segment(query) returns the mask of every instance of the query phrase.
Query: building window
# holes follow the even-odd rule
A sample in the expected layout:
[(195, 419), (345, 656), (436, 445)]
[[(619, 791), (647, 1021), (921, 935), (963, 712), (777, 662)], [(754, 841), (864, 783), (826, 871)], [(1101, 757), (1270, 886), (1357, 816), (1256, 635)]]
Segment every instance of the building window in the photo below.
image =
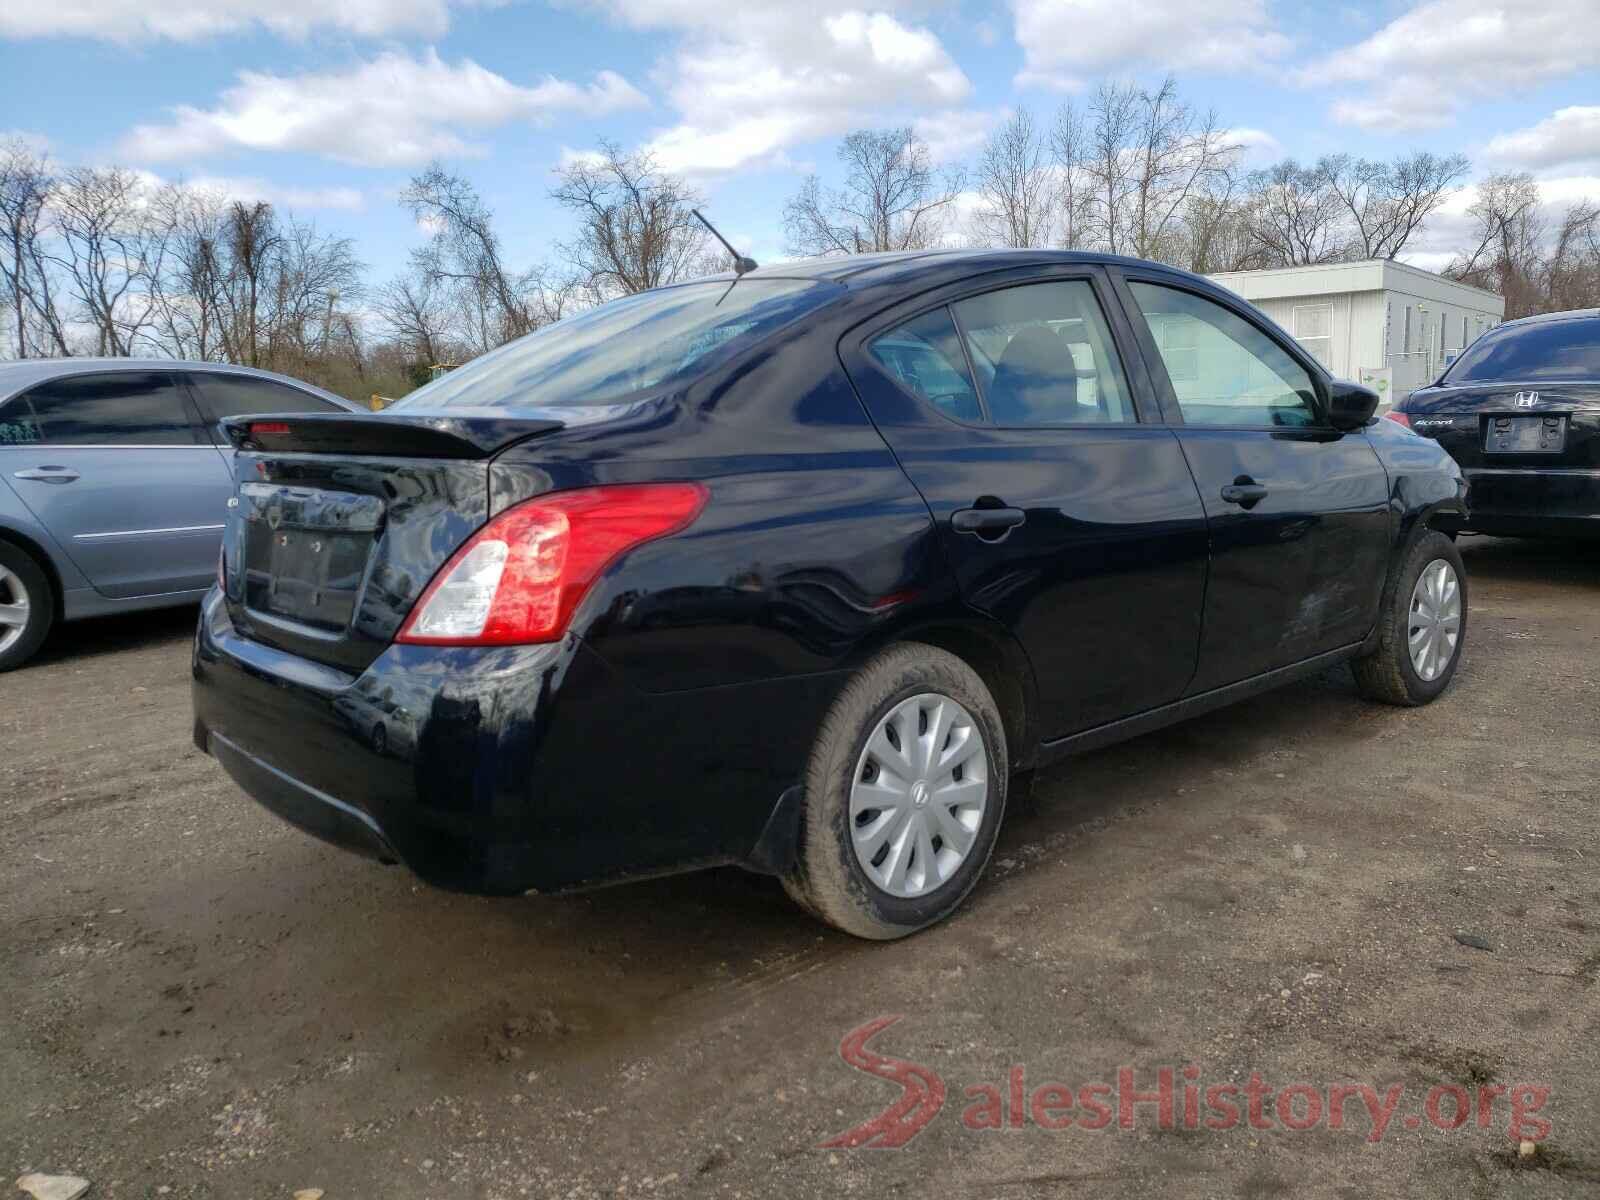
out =
[(1461, 320), (1461, 333), (1460, 348), (1464, 349), (1468, 343), (1469, 338), (1468, 327), (1468, 318), (1466, 314), (1463, 314)]
[(1332, 367), (1331, 347), (1332, 303), (1295, 306), (1292, 310), (1292, 332), (1298, 342), (1325, 367)]
[(1411, 351), (1411, 307), (1408, 303), (1403, 310), (1402, 339), (1402, 355), (1409, 355)]

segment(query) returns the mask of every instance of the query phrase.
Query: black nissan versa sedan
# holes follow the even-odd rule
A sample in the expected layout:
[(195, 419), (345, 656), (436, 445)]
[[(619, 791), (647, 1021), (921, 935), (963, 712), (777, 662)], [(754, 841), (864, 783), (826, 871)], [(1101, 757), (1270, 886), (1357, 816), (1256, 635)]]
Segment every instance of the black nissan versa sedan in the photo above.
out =
[(1329, 377), (1294, 341), (1239, 299), (1196, 276), (1138, 261), (1061, 252), (916, 252), (794, 264), (673, 286), (615, 301), (532, 334), (435, 381), (381, 415), (279, 415), (232, 421), (238, 477), (216, 588), (204, 604), (194, 651), (195, 739), (260, 803), (317, 836), (410, 868), (436, 886), (485, 893), (541, 892), (730, 862), (773, 873), (819, 918), (865, 938), (897, 938), (947, 915), (973, 886), (993, 848), (1013, 774), (1170, 723), (1348, 659), (1364, 694), (1393, 704), (1424, 704), (1447, 687), (1462, 651), (1467, 596), (1460, 556), (1436, 523), (1465, 516), (1462, 473), (1437, 444), (1374, 416), (1375, 395)]
[(1443, 446), (1463, 468), (1472, 488), (1470, 530), (1505, 536), (1600, 536), (1600, 309), (1535, 315), (1500, 325), (1475, 341), (1434, 385), (1415, 391), (1387, 415)]

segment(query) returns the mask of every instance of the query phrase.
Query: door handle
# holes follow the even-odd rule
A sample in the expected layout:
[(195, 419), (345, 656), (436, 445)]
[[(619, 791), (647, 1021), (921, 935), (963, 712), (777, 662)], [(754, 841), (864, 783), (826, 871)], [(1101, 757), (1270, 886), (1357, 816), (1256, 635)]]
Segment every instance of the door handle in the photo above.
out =
[(66, 467), (48, 465), (15, 472), (15, 477), (19, 479), (57, 484), (65, 484), (73, 482), (80, 478), (78, 473)]
[(1232, 483), (1221, 487), (1221, 499), (1225, 502), (1239, 505), (1247, 509), (1252, 507), (1269, 494), (1269, 489), (1246, 476), (1241, 476)]
[(998, 507), (994, 508), (968, 508), (955, 511), (951, 519), (952, 528), (957, 532), (973, 534), (986, 540), (1001, 540), (1011, 529), (1024, 524), (1025, 512), (1018, 508)]

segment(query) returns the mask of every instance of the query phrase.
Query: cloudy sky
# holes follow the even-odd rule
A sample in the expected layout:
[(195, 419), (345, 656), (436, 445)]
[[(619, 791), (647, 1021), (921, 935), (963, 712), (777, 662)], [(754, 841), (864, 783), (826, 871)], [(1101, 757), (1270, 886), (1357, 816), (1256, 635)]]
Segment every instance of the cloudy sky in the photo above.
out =
[[(713, 215), (760, 259), (782, 253), (781, 206), (806, 171), (831, 171), (834, 140), (853, 127), (913, 122), (943, 158), (969, 157), (995, 122), (1018, 105), (1048, 114), (1065, 98), (1106, 76), (1151, 81), (1173, 71), (1188, 99), (1215, 109), (1263, 161), (1289, 152), (1304, 159), (1339, 150), (1381, 156), (1417, 147), (1468, 153), (1477, 169), (1532, 169), (1555, 199), (1600, 191), (1600, 0), (1372, 0), (1346, 4), (1288, 0), (920, 0), (872, 5), (829, 0), (86, 0), (2, 0), (0, 13), (0, 131), (38, 138), (61, 161), (126, 164), (169, 178), (222, 182), (239, 194), (272, 200), (355, 238), (379, 274), (395, 270), (419, 236), (393, 199), (412, 171), (436, 157), (472, 177), (496, 211), (518, 259), (538, 259), (565, 224), (548, 199), (553, 167), (604, 137), (653, 148), (662, 164), (692, 177), (710, 199)], [(1448, 217), (1421, 247), (1423, 264), (1448, 234)]]

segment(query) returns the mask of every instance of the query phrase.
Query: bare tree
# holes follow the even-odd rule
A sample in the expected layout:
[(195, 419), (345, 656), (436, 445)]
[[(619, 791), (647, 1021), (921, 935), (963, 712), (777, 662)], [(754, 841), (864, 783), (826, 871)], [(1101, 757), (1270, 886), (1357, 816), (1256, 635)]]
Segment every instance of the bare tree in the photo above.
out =
[(1536, 181), (1528, 173), (1501, 173), (1488, 176), (1478, 184), (1476, 202), (1467, 210), (1473, 222), (1473, 246), (1457, 256), (1446, 270), (1453, 277), (1497, 292), (1505, 298), (1508, 318), (1538, 311), (1540, 248), (1547, 232), (1547, 224), (1540, 210), (1540, 193)]
[(1090, 184), (1087, 208), (1087, 244), (1114, 253), (1124, 253), (1128, 248), (1128, 211), (1136, 189), (1136, 163), (1130, 151), (1139, 130), (1140, 91), (1132, 85), (1102, 82), (1089, 101), (1088, 127), (1089, 137), (1083, 165)]
[(1350, 224), (1348, 254), (1356, 258), (1396, 258), (1429, 215), (1435, 212), (1471, 167), (1466, 157), (1459, 154), (1441, 156), (1419, 150), (1386, 163), (1341, 154), (1322, 158), (1316, 168), (1344, 208)]
[(18, 357), (40, 354), (70, 354), (63, 321), (54, 295), (53, 266), (48, 254), (47, 208), (57, 185), (46, 158), (19, 138), (0, 147), (0, 236), (5, 240), (0, 252), (0, 282), (4, 282), (14, 324), (15, 351)]
[(1266, 264), (1266, 255), (1252, 231), (1251, 213), (1245, 200), (1242, 182), (1237, 171), (1230, 169), (1220, 172), (1185, 202), (1180, 227), (1169, 258), (1174, 264), (1202, 274), (1256, 269)]
[(1266, 257), (1267, 266), (1303, 266), (1339, 261), (1348, 256), (1340, 225), (1343, 204), (1327, 183), (1326, 177), (1314, 167), (1304, 167), (1292, 159), (1287, 159), (1269, 168), (1251, 173), (1249, 180), (1252, 235)]
[(1055, 115), (1050, 134), (1050, 145), (1055, 175), (1056, 190), (1054, 207), (1057, 215), (1057, 245), (1067, 249), (1081, 249), (1085, 244), (1088, 215), (1093, 199), (1086, 171), (1086, 162), (1089, 150), (1089, 137), (1083, 116), (1070, 100), (1062, 104)]
[(826, 189), (815, 175), (808, 177), (797, 194), (785, 206), (785, 226), (790, 252), (803, 255), (852, 254), (924, 248), (938, 243), (943, 234), (943, 217), (962, 187), (959, 175), (950, 171), (941, 176), (935, 170), (928, 147), (909, 127), (895, 129), (854, 131), (841, 142), (837, 155), (847, 170), (842, 188)]
[(397, 277), (382, 288), (377, 295), (377, 312), (393, 340), (412, 349), (414, 362), (430, 366), (447, 362), (450, 356), (445, 350), (451, 339), (450, 330), (452, 322), (451, 303), (436, 281), (420, 273)]
[(493, 215), (468, 180), (449, 174), (437, 162), (412, 179), (400, 200), (422, 227), (432, 231), (428, 244), (412, 253), (415, 268), (430, 281), (452, 285), (464, 310), (476, 314), (472, 323), (484, 350), (531, 331), (542, 323), (535, 305), (530, 302), (531, 277), (511, 271), (504, 262), (500, 240), (493, 226)]
[(122, 167), (80, 168), (68, 172), (54, 191), (51, 206), (55, 221), (54, 260), (66, 274), (73, 298), (77, 301), (82, 319), (94, 329), (98, 354), (127, 357), (155, 317), (148, 281), (160, 275), (165, 247), (165, 230), (158, 222), (150, 222), (146, 189), (137, 175)]
[(579, 156), (560, 168), (552, 198), (577, 217), (579, 228), (575, 240), (560, 247), (564, 256), (576, 266), (585, 289), (596, 299), (633, 294), (702, 273), (709, 235), (691, 212), (703, 200), (681, 179), (662, 170), (648, 151), (625, 152), (614, 142), (602, 141), (597, 156)]
[(1030, 111), (1021, 108), (986, 141), (979, 160), (975, 179), (979, 202), (972, 218), (974, 235), (982, 244), (1021, 248), (1048, 246), (1051, 237), (1056, 194), (1049, 149)]
[(1239, 147), (1229, 140), (1214, 111), (1197, 113), (1178, 96), (1176, 80), (1169, 75), (1156, 90), (1137, 93), (1136, 145), (1132, 146), (1135, 168), (1128, 249), (1139, 258), (1168, 258), (1169, 245), (1187, 204), (1231, 166)]

